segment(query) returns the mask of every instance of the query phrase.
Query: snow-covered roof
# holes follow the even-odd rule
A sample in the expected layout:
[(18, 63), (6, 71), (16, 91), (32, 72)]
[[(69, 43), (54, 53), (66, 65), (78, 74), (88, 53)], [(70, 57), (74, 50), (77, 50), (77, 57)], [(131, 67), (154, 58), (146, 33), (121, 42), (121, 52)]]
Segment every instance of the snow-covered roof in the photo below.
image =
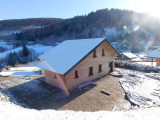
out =
[(143, 60), (137, 57), (135, 58), (131, 58), (131, 61), (141, 61)]
[(123, 54), (129, 58), (137, 58), (137, 56), (130, 52), (123, 52), (125, 53), (121, 53)]
[[(103, 38), (94, 38), (90, 39), (86, 39), (70, 40), (65, 41), (55, 47), (49, 51), (39, 57), (42, 61), (36, 66), (39, 67), (43, 69), (55, 72), (60, 74), (64, 74), (64, 75), (79, 62), (83, 59), (104, 41), (108, 42), (107, 39)], [(111, 46), (116, 53), (118, 54), (114, 49), (112, 46)], [(108, 44), (110, 45), (109, 42)]]
[(147, 54), (148, 57), (156, 58), (160, 58), (160, 48), (152, 51), (149, 51)]

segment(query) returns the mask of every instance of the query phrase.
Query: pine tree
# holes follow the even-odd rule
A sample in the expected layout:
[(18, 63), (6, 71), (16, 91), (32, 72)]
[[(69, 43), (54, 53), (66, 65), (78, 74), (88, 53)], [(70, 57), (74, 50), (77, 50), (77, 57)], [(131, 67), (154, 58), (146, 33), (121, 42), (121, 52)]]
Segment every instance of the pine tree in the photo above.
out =
[(15, 66), (19, 61), (19, 59), (16, 53), (15, 52), (13, 53), (11, 52), (8, 57), (8, 65)]
[(14, 51), (13, 56), (13, 62), (15, 66), (18, 62), (19, 64), (19, 59), (16, 53)]
[(23, 46), (22, 52), (23, 56), (27, 57), (29, 54), (28, 48), (24, 45)]
[(7, 60), (9, 66), (10, 64), (12, 67), (12, 59), (13, 55), (12, 52), (11, 52), (8, 57), (8, 62)]

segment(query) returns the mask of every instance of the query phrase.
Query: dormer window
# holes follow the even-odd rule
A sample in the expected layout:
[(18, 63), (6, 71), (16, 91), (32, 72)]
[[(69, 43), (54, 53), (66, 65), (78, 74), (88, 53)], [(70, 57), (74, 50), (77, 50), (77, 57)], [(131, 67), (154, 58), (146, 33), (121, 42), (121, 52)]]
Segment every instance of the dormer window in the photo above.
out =
[(102, 56), (105, 56), (105, 52), (103, 48), (102, 51)]
[(93, 58), (97, 57), (96, 52), (96, 50), (94, 50), (93, 53)]
[(77, 69), (75, 72), (75, 79), (78, 78), (79, 78), (78, 71)]

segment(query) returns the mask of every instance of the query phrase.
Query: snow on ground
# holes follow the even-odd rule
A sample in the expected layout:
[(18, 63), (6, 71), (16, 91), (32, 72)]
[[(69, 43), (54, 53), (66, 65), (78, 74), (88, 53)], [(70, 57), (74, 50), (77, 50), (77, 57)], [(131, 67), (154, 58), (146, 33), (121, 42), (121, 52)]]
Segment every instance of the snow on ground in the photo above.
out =
[(112, 75), (121, 75), (123, 76), (120, 81), (120, 82), (122, 86), (125, 91), (128, 98), (131, 102), (141, 107), (147, 107), (160, 105), (160, 74), (158, 73), (147, 73), (131, 70), (129, 70), (117, 68), (115, 72), (112, 73)]
[(48, 110), (39, 110), (29, 109), (23, 108), (11, 103), (7, 102), (0, 101), (0, 112), (1, 120), (76, 120), (84, 120), (88, 119), (93, 120), (107, 120), (105, 119), (114, 120), (129, 120), (127, 119), (136, 120), (155, 120), (159, 120), (160, 116), (160, 108), (154, 108), (138, 110), (123, 112), (124, 111), (119, 111), (111, 112), (107, 111), (89, 112), (85, 112), (77, 111), (79, 112), (71, 111), (67, 111), (69, 110), (64, 111)]
[(2, 47), (9, 50), (13, 48), (13, 45), (8, 45), (7, 42), (3, 41), (0, 40), (0, 47)]
[[(4, 82), (8, 82), (4, 85), (8, 85), (6, 86), (1, 88), (0, 91), (0, 119), (3, 120), (76, 120), (82, 120), (86, 119), (99, 120), (97, 119), (106, 120), (106, 119), (113, 120), (122, 120), (120, 119), (127, 120), (129, 119), (134, 120), (159, 120), (160, 116), (160, 108), (156, 106), (155, 107), (138, 109), (139, 108), (134, 108), (124, 112), (125, 111), (117, 111), (111, 112), (107, 111), (87, 112), (78, 111), (78, 112), (66, 110), (64, 111), (50, 110), (52, 109), (40, 110), (30, 109), (24, 108), (18, 105), (16, 105), (10, 102), (6, 102), (2, 101), (1, 96), (2, 89), (7, 90), (8, 87), (14, 87), (11, 81), (6, 81), (2, 81), (0, 85), (4, 83)], [(121, 69), (118, 68), (113, 74), (114, 74), (118, 73), (122, 75), (121, 84), (123, 80), (123, 87), (124, 85), (126, 89), (135, 94), (131, 94), (131, 95), (142, 96), (138, 98), (143, 98), (144, 100), (151, 99), (156, 102), (160, 102), (159, 98), (151, 93), (156, 92), (160, 89), (160, 88), (157, 87), (160, 85), (160, 74), (158, 73), (145, 73), (131, 70)], [(21, 81), (20, 80), (15, 78), (13, 81), (12, 79), (12, 81), (21, 82), (24, 87), (16, 86), (16, 90), (17, 90), (16, 94), (21, 91), (26, 91), (19, 97), (23, 98), (24, 96), (23, 95), (28, 93), (28, 95), (29, 95), (28, 91), (33, 90), (35, 94), (33, 95), (42, 95), (37, 93), (41, 92), (45, 93), (45, 89), (39, 89), (39, 80), (28, 80), (27, 85), (23, 83), (25, 83), (27, 79), (25, 81), (24, 77)], [(27, 70), (24, 68), (12, 68), (12, 70)], [(34, 68), (29, 69), (33, 71)], [(37, 87), (35, 87), (35, 84), (37, 84)], [(27, 86), (27, 90), (26, 88), (25, 86)], [(46, 99), (45, 95), (44, 99)], [(33, 88), (34, 85), (34, 90)]]
[[(37, 45), (27, 46), (29, 49), (34, 49), (35, 50), (37, 54), (42, 54), (47, 51), (53, 48), (53, 46), (46, 46), (39, 44), (35, 44)], [(11, 52), (18, 52), (23, 49), (21, 48), (23, 47), (17, 47), (17, 48), (3, 52), (4, 53), (0, 53), (0, 59), (4, 58), (5, 57)]]
[(16, 67), (14, 68), (10, 68), (10, 70), (5, 70), (7, 71), (0, 72), (0, 76), (29, 76), (40, 75), (40, 68), (34, 67)]
[[(141, 65), (152, 66), (152, 62), (134, 62)], [(157, 67), (156, 66), (156, 62), (153, 62), (153, 66)]]

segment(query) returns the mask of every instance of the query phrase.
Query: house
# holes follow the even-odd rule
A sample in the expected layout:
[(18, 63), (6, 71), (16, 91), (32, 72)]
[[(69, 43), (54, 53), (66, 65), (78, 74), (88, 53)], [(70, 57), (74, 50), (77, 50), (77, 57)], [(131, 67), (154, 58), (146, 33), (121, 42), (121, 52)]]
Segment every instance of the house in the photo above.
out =
[(130, 52), (125, 52), (121, 53), (119, 57), (118, 58), (118, 59), (123, 60), (132, 61), (130, 62), (142, 61), (139, 57), (134, 54)]
[(106, 38), (95, 38), (93, 39), (88, 39), (68, 40), (63, 42), (44, 54), (39, 57), (39, 58), (41, 62), (36, 66), (38, 67), (45, 70), (45, 78), (46, 82), (63, 90), (69, 95), (69, 90), (71, 90), (77, 87), (81, 84), (89, 81), (94, 80), (108, 74), (108, 73), (113, 71), (114, 69), (114, 57), (119, 55), (116, 51), (112, 46), (107, 40)]
[(149, 56), (152, 60), (152, 64), (153, 66), (153, 62), (156, 61), (156, 66), (160, 66), (160, 48), (152, 51), (151, 52), (150, 50), (147, 54), (148, 58)]

